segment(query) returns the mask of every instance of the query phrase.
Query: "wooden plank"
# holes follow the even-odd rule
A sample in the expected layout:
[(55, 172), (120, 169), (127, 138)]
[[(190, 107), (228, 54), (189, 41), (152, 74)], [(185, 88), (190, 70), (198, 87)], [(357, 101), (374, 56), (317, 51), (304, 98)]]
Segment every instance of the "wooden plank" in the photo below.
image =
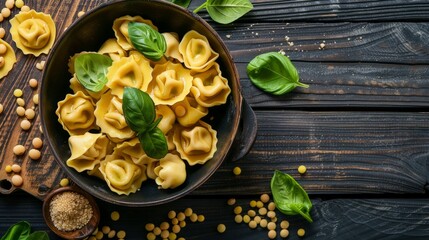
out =
[[(318, 112), (296, 111), (268, 111), (261, 110), (256, 112), (258, 121), (258, 135), (251, 151), (246, 157), (238, 162), (226, 161), (216, 173), (200, 188), (192, 194), (240, 194), (244, 195), (268, 192), (274, 170), (281, 170), (294, 176), (310, 194), (400, 194), (405, 193), (424, 194), (428, 170), (427, 166), (429, 142), (429, 113), (389, 112)], [(305, 165), (309, 171), (301, 177), (297, 172), (298, 165)], [(241, 166), (242, 174), (238, 176), (232, 175), (232, 169), (236, 166)]]
[(254, 108), (275, 108), (288, 109), (301, 108), (316, 108), (321, 107), (335, 110), (340, 108), (347, 110), (358, 108), (362, 110), (375, 109), (395, 109), (410, 110), (426, 109), (429, 105), (429, 65), (409, 65), (366, 63), (306, 62), (297, 61), (293, 63), (300, 74), (300, 81), (310, 85), (307, 89), (297, 87), (293, 92), (280, 96), (276, 96), (263, 92), (253, 85), (247, 75), (246, 70), (247, 63), (238, 63), (237, 66), (239, 71), (242, 93), (250, 105)]
[[(311, 214), (314, 222), (310, 224), (298, 216), (285, 216), (276, 210), (277, 222), (277, 234), (279, 235), (280, 228), (279, 224), (281, 220), (287, 219), (290, 224), (289, 228), (290, 234), (288, 239), (300, 239), (296, 233), (297, 229), (302, 228), (306, 230), (305, 239), (353, 239), (357, 236), (361, 239), (427, 239), (429, 235), (429, 222), (427, 218), (429, 211), (429, 201), (425, 199), (414, 198), (408, 199), (384, 199), (353, 198), (351, 199), (338, 199), (326, 200), (312, 199), (313, 207)], [(267, 239), (267, 230), (259, 227), (252, 230), (245, 223), (238, 224), (234, 222), (233, 207), (240, 205), (246, 213), (250, 208), (249, 204), (250, 200), (258, 199), (257, 194), (246, 198), (238, 198), (235, 206), (229, 206), (225, 203), (230, 196), (199, 198), (186, 198), (164, 205), (147, 208), (129, 208), (112, 205), (104, 202), (98, 201), (101, 212), (101, 221), (99, 226), (109, 226), (116, 231), (122, 230), (126, 231), (126, 239), (142, 239), (147, 233), (143, 226), (147, 223), (153, 223), (158, 226), (164, 221), (170, 222), (167, 215), (170, 210), (183, 211), (190, 206), (196, 214), (204, 215), (206, 221), (193, 223), (187, 219), (187, 226), (182, 228), (178, 235), (190, 239)], [(4, 233), (11, 224), (23, 220), (29, 221), (33, 231), (38, 230), (49, 231), (52, 240), (57, 239), (44, 223), (41, 208), (41, 202), (34, 198), (29, 197), (25, 194), (17, 193), (13, 195), (0, 197), (0, 213), (8, 213), (8, 218), (0, 218), (0, 235)], [(118, 222), (110, 220), (111, 211), (117, 211), (121, 214)], [(216, 231), (216, 226), (221, 223), (225, 224), (227, 228), (225, 233), (221, 234)], [(10, 209), (13, 209), (13, 214), (10, 214)]]
[[(254, 21), (261, 22), (267, 21), (272, 22), (299, 21), (337, 22), (342, 21), (424, 21), (429, 19), (428, 10), (429, 12), (429, 3), (424, 0), (413, 1), (401, 0), (373, 1), (375, 0), (361, 0), (357, 1), (351, 0), (332, 0), (316, 1), (294, 0), (251, 0), (254, 6), (252, 11), (239, 20), (241, 22), (250, 22)], [(193, 0), (190, 8), (194, 9), (201, 4), (204, 0)], [(204, 12), (198, 13), (207, 20), (210, 21), (209, 16)]]

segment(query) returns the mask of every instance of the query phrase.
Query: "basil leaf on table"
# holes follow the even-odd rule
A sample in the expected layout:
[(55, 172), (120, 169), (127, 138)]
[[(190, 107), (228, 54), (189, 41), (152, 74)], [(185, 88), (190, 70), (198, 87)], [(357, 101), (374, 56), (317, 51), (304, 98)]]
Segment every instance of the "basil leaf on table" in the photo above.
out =
[(164, 157), (168, 152), (167, 142), (164, 134), (157, 126), (161, 119), (155, 120), (156, 116), (155, 104), (151, 98), (147, 93), (136, 88), (127, 87), (124, 88), (122, 108), (126, 122), (131, 129), (136, 132), (142, 147), (145, 152), (149, 157), (159, 159)]
[(183, 8), (187, 8), (192, 0), (166, 0), (180, 6), (185, 7)]
[(194, 14), (198, 12), (202, 9), (205, 8), (209, 14), (212, 19), (217, 22), (223, 24), (228, 24), (238, 19), (253, 9), (252, 3), (248, 0), (208, 0), (194, 10)]
[(101, 91), (104, 87), (108, 80), (107, 75), (108, 68), (112, 65), (112, 60), (107, 56), (101, 54), (95, 53), (85, 53), (77, 56), (74, 62), (74, 66), (77, 78), (80, 83), (87, 89), (93, 92), (97, 92)]
[(299, 86), (300, 87), (308, 88), (309, 86), (300, 82), (299, 81), (299, 76), (297, 70), (289, 59), (289, 58), (277, 52), (269, 52), (257, 56), (252, 60), (250, 62), (247, 67), (247, 73), (252, 83), (259, 88), (264, 91), (276, 95), (281, 95), (289, 92)]
[(1, 240), (26, 240), (30, 234), (31, 228), (29, 223), (25, 221), (21, 221), (9, 227), (7, 231), (0, 239)]
[(155, 119), (156, 113), (154, 104), (150, 96), (142, 91), (136, 88), (125, 87), (123, 95), (123, 110), (127, 124), (133, 131), (138, 132), (143, 129), (147, 129)]
[(168, 152), (168, 148), (167, 141), (164, 134), (163, 133), (158, 127), (156, 127), (137, 136), (142, 144), (143, 142), (142, 147), (145, 152), (149, 157), (157, 159), (163, 158)]
[(159, 61), (163, 57), (166, 50), (167, 46), (164, 36), (157, 31), (149, 25), (144, 23), (136, 22), (128, 22), (128, 34), (133, 46), (141, 53), (146, 57), (151, 60), (155, 61)]
[(284, 214), (289, 215), (300, 215), (310, 222), (314, 222), (313, 221), (310, 215), (310, 211), (312, 207), (311, 201), (306, 192), (293, 177), (289, 175), (276, 170), (271, 180), (271, 189), (274, 201), (278, 210)]

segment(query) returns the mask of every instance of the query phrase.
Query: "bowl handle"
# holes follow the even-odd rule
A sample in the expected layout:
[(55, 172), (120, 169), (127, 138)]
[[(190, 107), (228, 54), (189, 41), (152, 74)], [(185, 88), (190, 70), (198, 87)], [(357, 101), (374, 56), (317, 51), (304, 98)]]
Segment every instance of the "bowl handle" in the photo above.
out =
[(242, 105), (240, 125), (239, 123), (238, 130), (230, 150), (230, 154), (229, 159), (232, 159), (232, 161), (236, 161), (244, 157), (250, 150), (255, 140), (257, 131), (257, 121), (256, 116), (250, 105), (249, 106), (243, 97)]

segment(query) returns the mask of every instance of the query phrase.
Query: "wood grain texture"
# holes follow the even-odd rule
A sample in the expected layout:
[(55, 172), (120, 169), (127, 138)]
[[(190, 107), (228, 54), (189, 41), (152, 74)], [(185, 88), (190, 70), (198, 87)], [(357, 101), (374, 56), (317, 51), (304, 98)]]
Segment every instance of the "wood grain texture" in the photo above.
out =
[[(208, 182), (194, 192), (194, 194), (227, 194), (236, 193), (241, 195), (270, 192), (269, 183), (275, 169), (280, 170), (290, 174), (296, 178), (310, 194), (360, 194), (364, 193), (377, 194), (402, 194), (407, 193), (424, 194), (427, 181), (428, 171), (427, 162), (429, 155), (429, 114), (425, 113), (375, 112), (340, 112), (270, 111), (256, 111), (258, 122), (258, 134), (251, 152), (243, 159), (238, 162), (225, 162)], [(296, 170), (301, 165), (305, 165), (309, 171), (301, 177)], [(232, 174), (233, 166), (241, 166), (242, 174), (236, 177)]]

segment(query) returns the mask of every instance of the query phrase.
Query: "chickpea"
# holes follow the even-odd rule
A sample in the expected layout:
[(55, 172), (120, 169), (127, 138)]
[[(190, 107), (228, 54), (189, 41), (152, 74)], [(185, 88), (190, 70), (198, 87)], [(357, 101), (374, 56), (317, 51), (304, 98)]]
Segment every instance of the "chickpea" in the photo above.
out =
[(275, 239), (277, 235), (277, 234), (275, 230), (270, 230), (268, 233), (268, 237), (271, 239)]
[(160, 225), (160, 229), (163, 230), (168, 230), (170, 226), (168, 222), (162, 222)]
[(15, 173), (19, 173), (21, 170), (21, 166), (17, 164), (13, 164), (11, 167), (12, 171)]
[(305, 230), (303, 228), (299, 228), (301, 229), (298, 229), (297, 234), (299, 237), (303, 237), (305, 234)]
[(38, 81), (35, 79), (33, 78), (29, 80), (29, 83), (30, 87), (35, 88), (38, 86)]
[(31, 149), (29, 152), (29, 157), (34, 160), (36, 160), (40, 159), (41, 155), (41, 152), (39, 150), (35, 149)]
[(23, 91), (20, 89), (15, 89), (13, 93), (15, 97), (19, 98), (20, 97), (23, 95)]
[(5, 5), (8, 9), (12, 9), (14, 6), (14, 2), (15, 4), (14, 0), (6, 0)]
[(109, 231), (108, 235), (107, 233), (108, 237), (108, 238), (112, 238), (116, 235), (116, 231), (114, 230), (110, 230), (112, 231)]
[(181, 227), (178, 225), (174, 225), (172, 228), (172, 232), (177, 234), (178, 233), (181, 231)]
[(15, 2), (15, 6), (18, 8), (22, 8), (24, 5), (24, 1), (22, 0), (16, 0)]
[(64, 178), (60, 180), (60, 186), (64, 187), (69, 185), (69, 180), (70, 179)]
[(12, 176), (11, 180), (13, 185), (16, 186), (21, 186), (23, 184), (23, 180), (21, 176), (17, 174), (16, 174)]
[(176, 212), (172, 210), (173, 211), (169, 211), (168, 216), (169, 219), (172, 219), (176, 217)]
[(284, 221), (281, 221), (280, 225), (282, 229), (287, 229), (289, 226), (289, 222), (286, 220), (282, 220)]
[(21, 7), (21, 11), (23, 12), (27, 12), (30, 11), (30, 7), (26, 5), (24, 5)]
[(229, 200), (228, 198), (227, 204), (231, 206), (235, 204), (236, 203), (236, 199), (234, 198), (230, 198)]
[(282, 229), (280, 232), (280, 236), (283, 238), (287, 238), (289, 235), (289, 231), (286, 229)]
[[(4, 38), (4, 37), (6, 33), (5, 29), (2, 27), (0, 27), (0, 38)], [(0, 21), (1, 19), (0, 23), (3, 19), (3, 16), (1, 15), (0, 16)]]
[(275, 230), (276, 228), (276, 224), (274, 222), (270, 222), (267, 224), (267, 228), (270, 230)]
[(27, 119), (23, 119), (25, 120), (22, 120), (20, 125), (23, 130), (29, 130), (31, 128), (31, 124), (30, 121), (27, 120)]
[(226, 226), (223, 224), (219, 224), (217, 227), (217, 231), (220, 233), (224, 233), (226, 230)]
[(197, 214), (193, 213), (192, 213), (190, 217), (189, 215), (189, 217), (191, 221), (191, 222), (195, 222), (199, 219), (198, 218)]
[(146, 231), (153, 231), (155, 227), (155, 225), (151, 223), (147, 223), (145, 226)]
[(4, 108), (2, 104), (0, 102), (0, 114), (3, 112)]
[(298, 168), (298, 171), (301, 175), (306, 173), (307, 170), (305, 166), (304, 165), (300, 165)]
[(241, 223), (243, 221), (243, 217), (240, 215), (236, 215), (234, 219), (235, 222), (237, 223)]
[(4, 18), (8, 18), (11, 14), (11, 12), (9, 8), (4, 8), (1, 10), (1, 14)]
[(118, 231), (116, 236), (118, 237), (116, 238), (123, 239), (124, 239), (126, 235), (126, 232), (124, 230), (119, 230), (121, 231)]
[(25, 105), (25, 100), (22, 98), (20, 97), (16, 99), (16, 102), (18, 106), (24, 107)]
[(242, 207), (240, 206), (236, 206), (234, 209), (234, 213), (236, 214), (240, 214), (242, 211)]
[(18, 155), (23, 155), (25, 151), (25, 147), (22, 145), (16, 145), (15, 147), (14, 145), (13, 151), (15, 155), (20, 156)]
[(237, 176), (241, 174), (241, 172), (242, 172), (240, 167), (236, 166), (238, 167), (234, 167), (233, 171), (234, 175), (238, 175)]
[(110, 228), (109, 226), (103, 226), (101, 230), (103, 232), (101, 233), (108, 234), (109, 233), (111, 229)]
[(256, 221), (252, 220), (248, 223), (249, 227), (249, 228), (254, 229), (258, 226), (257, 225)]
[(43, 144), (43, 142), (41, 138), (36, 137), (32, 140), (32, 144), (34, 148), (38, 149), (42, 148)]
[(198, 215), (197, 221), (200, 222), (204, 222), (205, 218), (205, 216), (200, 214), (201, 215)]
[(114, 221), (118, 221), (120, 217), (120, 216), (119, 212), (115, 211), (114, 210), (111, 214), (111, 219)]
[(30, 119), (34, 119), (35, 115), (35, 111), (32, 109), (26, 109), (25, 111), (25, 115), (27, 119), (32, 120)]

